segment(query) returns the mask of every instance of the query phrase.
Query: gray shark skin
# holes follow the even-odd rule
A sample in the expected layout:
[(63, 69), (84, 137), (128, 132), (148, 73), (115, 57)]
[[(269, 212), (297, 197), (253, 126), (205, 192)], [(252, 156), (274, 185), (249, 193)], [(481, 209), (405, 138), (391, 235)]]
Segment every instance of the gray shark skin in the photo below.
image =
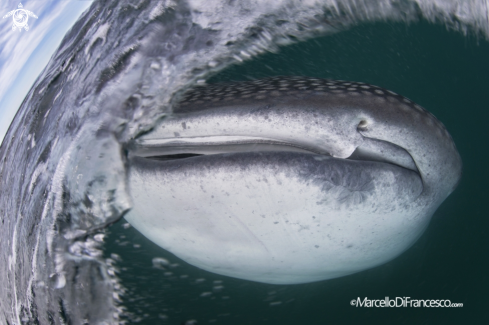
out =
[(461, 159), (447, 130), (434, 116), (408, 99), (384, 89), (363, 83), (300, 77), (276, 77), (268, 79), (223, 85), (199, 86), (186, 93), (176, 107), (173, 115), (165, 119), (150, 133), (136, 139), (129, 153), (129, 187), (134, 200), (134, 207), (124, 218), (152, 241), (191, 264), (208, 271), (232, 277), (273, 284), (296, 284), (335, 278), (364, 270), (389, 261), (410, 247), (423, 233), (436, 209), (455, 188), (461, 176)]

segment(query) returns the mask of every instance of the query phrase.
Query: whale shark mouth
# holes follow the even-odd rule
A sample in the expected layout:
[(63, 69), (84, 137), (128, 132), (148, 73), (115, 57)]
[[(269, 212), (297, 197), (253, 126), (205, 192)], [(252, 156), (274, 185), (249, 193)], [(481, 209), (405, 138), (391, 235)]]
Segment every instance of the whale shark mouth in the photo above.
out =
[[(161, 161), (179, 160), (209, 155), (252, 152), (289, 152), (318, 155), (332, 156), (330, 153), (319, 147), (307, 146), (300, 144), (291, 142), (287, 142), (266, 138), (247, 136), (201, 136), (203, 137), (160, 139), (155, 139), (139, 141), (129, 155), (134, 156), (143, 157), (147, 159)], [(415, 163), (410, 154), (404, 149), (396, 145), (386, 141), (364, 138), (362, 145), (357, 147), (353, 153), (345, 159), (353, 160), (379, 162), (387, 163), (411, 170), (419, 173)]]

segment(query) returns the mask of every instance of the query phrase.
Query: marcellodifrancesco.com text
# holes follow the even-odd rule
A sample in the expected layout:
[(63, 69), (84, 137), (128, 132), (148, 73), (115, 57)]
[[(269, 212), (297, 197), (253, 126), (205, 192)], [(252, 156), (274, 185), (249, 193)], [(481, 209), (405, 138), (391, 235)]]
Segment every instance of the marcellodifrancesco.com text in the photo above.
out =
[(351, 300), (351, 305), (357, 307), (377, 307), (381, 308), (390, 307), (417, 307), (436, 308), (463, 307), (463, 303), (453, 303), (447, 299), (411, 299), (411, 297), (397, 297), (393, 299), (386, 297), (383, 299), (370, 299), (366, 297), (362, 298), (358, 297)]

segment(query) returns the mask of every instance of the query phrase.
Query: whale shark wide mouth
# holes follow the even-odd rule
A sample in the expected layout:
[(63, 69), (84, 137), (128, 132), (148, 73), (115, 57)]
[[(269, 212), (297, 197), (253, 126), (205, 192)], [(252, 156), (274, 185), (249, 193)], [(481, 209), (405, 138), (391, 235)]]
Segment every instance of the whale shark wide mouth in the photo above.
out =
[[(211, 155), (224, 154), (254, 152), (266, 152), (270, 153), (277, 152), (290, 152), (313, 155), (320, 155), (332, 157), (332, 155), (323, 148), (305, 145), (298, 143), (282, 141), (269, 138), (246, 136), (201, 136), (203, 137), (179, 138), (155, 139), (140, 140), (130, 152), (130, 156), (142, 157), (146, 159), (160, 161), (180, 160)], [(364, 138), (363, 144), (356, 149), (347, 159), (351, 160), (379, 162), (387, 163), (411, 170), (419, 173), (415, 163), (410, 154), (404, 149), (396, 145), (386, 141)]]

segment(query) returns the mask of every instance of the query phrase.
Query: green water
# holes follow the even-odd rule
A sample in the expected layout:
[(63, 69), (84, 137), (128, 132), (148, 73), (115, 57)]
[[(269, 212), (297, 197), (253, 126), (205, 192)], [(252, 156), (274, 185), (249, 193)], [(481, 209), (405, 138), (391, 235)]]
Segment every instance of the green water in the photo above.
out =
[[(127, 290), (122, 303), (132, 315), (130, 322), (141, 319), (140, 324), (181, 324), (193, 319), (199, 324), (278, 324), (282, 325), (303, 324), (488, 324), (489, 284), (488, 236), (489, 214), (486, 207), (489, 200), (489, 154), (487, 149), (489, 112), (489, 43), (474, 36), (464, 36), (440, 26), (421, 22), (409, 25), (385, 23), (358, 26), (350, 30), (283, 48), (278, 54), (267, 54), (238, 66), (232, 67), (211, 78), (210, 83), (282, 75), (300, 75), (366, 82), (386, 88), (410, 98), (430, 111), (444, 123), (454, 139), (464, 162), (464, 174), (459, 187), (436, 212), (427, 231), (413, 247), (396, 259), (379, 267), (346, 277), (316, 283), (284, 286), (263, 284), (229, 278), (206, 272), (191, 266), (158, 247), (131, 228), (124, 229), (124, 219), (110, 228), (106, 248), (107, 256), (116, 252), (123, 260), (116, 265), (121, 269), (120, 278)], [(382, 299), (387, 296), (417, 299), (446, 299), (463, 304), (463, 308), (359, 308), (350, 305), (350, 300), (358, 298)], [(178, 265), (170, 266), (163, 270), (151, 267), (153, 257), (163, 257)]]

